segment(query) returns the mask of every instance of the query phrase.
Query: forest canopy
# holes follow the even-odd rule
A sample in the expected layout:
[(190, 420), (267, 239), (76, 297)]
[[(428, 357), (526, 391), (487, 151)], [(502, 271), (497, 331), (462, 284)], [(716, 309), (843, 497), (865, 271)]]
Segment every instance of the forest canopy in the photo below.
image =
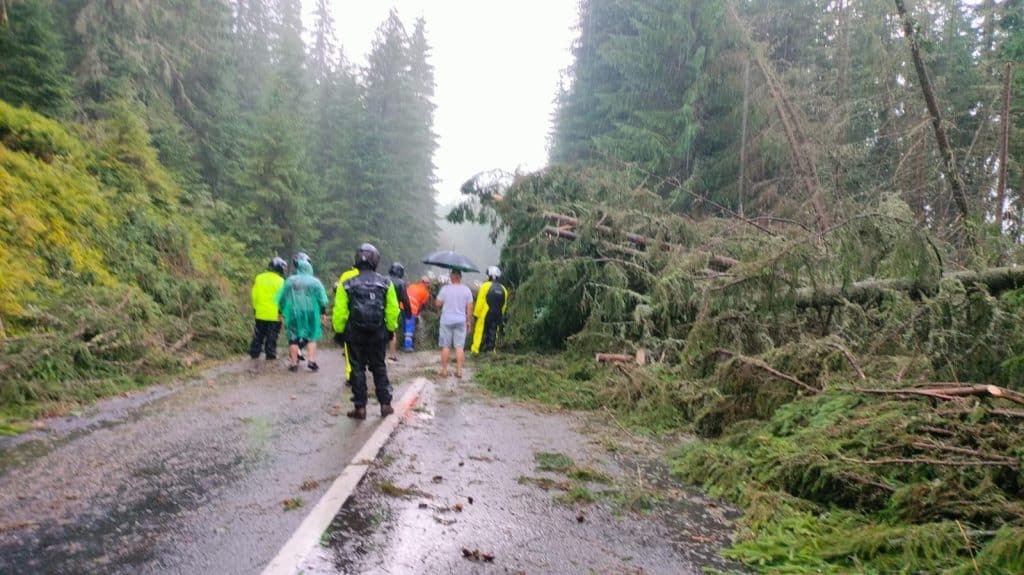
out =
[[(316, 271), (328, 284), (350, 265), (354, 247), (365, 240), (377, 244), (388, 261), (414, 262), (436, 242), (434, 79), (425, 20), (417, 19), (409, 29), (394, 10), (380, 26), (363, 65), (354, 65), (336, 38), (331, 2), (321, 0), (304, 7), (300, 0), (171, 0), (167, 1), (47, 0), (1, 0), (0, 13), (0, 255), (14, 264), (0, 279), (0, 414), (32, 418), (46, 405), (85, 400), (182, 364), (241, 351), (250, 314), (246, 300), (251, 280), (277, 254), (287, 259), (298, 249), (312, 254)], [(139, 315), (126, 318), (116, 313), (118, 305), (138, 305)]]

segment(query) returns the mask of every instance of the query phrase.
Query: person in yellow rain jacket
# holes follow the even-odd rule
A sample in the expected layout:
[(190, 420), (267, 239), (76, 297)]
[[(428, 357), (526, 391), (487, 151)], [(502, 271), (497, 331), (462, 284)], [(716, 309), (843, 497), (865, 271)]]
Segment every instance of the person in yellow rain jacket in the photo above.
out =
[(255, 325), (249, 351), (253, 363), (252, 370), (259, 370), (259, 355), (264, 352), (266, 361), (276, 360), (276, 348), (281, 325), (281, 319), (278, 306), (274, 298), (285, 282), (284, 276), (287, 272), (287, 263), (281, 257), (274, 257), (268, 265), (268, 270), (257, 275), (254, 281), (251, 292), (251, 300), (255, 318)]
[[(335, 340), (342, 346), (346, 364), (345, 385), (351, 387), (351, 377), (352, 369), (349, 357), (349, 351), (348, 346), (344, 341), (342, 332), (336, 332), (335, 336)], [(336, 298), (338, 290), (340, 290), (346, 281), (358, 275), (359, 271), (357, 268), (353, 267), (341, 273), (336, 286)]]
[(492, 266), (487, 269), (488, 281), (482, 284), (478, 292), (473, 314), (476, 322), (471, 348), (472, 354), (478, 354), (481, 350), (486, 352), (493, 351), (496, 343), (497, 328), (503, 323), (504, 315), (507, 308), (508, 290), (498, 282), (501, 274), (499, 267)]
[(370, 369), (374, 378), (375, 392), (383, 417), (393, 413), (391, 387), (387, 376), (386, 357), (387, 344), (397, 327), (400, 313), (396, 291), (391, 281), (375, 271), (380, 261), (379, 251), (372, 245), (363, 243), (356, 251), (355, 265), (359, 273), (341, 283), (337, 292), (332, 317), (332, 325), (336, 335), (346, 346), (351, 367), (351, 378), (354, 408), (345, 415), (355, 419), (365, 419), (368, 398), (366, 375), (366, 368)]

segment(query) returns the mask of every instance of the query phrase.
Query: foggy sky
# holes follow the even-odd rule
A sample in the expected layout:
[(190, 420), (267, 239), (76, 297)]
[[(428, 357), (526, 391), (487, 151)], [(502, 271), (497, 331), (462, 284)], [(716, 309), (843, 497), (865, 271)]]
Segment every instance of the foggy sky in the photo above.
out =
[[(570, 45), (576, 34), (577, 0), (396, 0), (392, 2), (371, 0), (333, 0), (338, 39), (350, 61), (362, 65), (377, 29), (394, 5), (410, 33), (416, 17), (424, 16), (436, 83), (435, 130), (439, 136), (439, 148), (436, 154), (438, 202), (445, 205), (457, 199), (459, 186), (477, 172), (496, 168), (534, 170), (546, 164), (548, 136), (561, 74), (571, 64)], [(313, 0), (305, 0), (307, 11), (312, 9)]]

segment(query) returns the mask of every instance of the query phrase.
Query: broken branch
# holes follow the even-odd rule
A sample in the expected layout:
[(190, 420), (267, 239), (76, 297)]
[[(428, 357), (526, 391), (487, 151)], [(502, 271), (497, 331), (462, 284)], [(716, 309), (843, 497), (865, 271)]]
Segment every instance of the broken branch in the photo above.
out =
[(850, 351), (846, 347), (834, 342), (826, 342), (827, 345), (840, 351), (855, 370), (860, 380), (865, 380), (866, 376), (858, 364)]
[(916, 395), (949, 401), (958, 397), (975, 396), (988, 396), (1003, 399), (1024, 405), (1024, 394), (994, 385), (982, 384), (964, 385), (960, 387), (945, 387), (941, 384), (935, 384), (938, 386), (931, 388), (876, 389), (854, 388), (858, 392), (871, 394), (890, 395)]
[(870, 460), (863, 460), (839, 455), (839, 459), (845, 461), (865, 465), (919, 464), (928, 465), (969, 466), (1000, 466), (1009, 467), (1015, 469), (1019, 468), (1019, 463), (1015, 462), (983, 460), (944, 460), (928, 458), (885, 458)]
[(739, 362), (761, 370), (777, 378), (791, 383), (807, 391), (812, 394), (818, 394), (820, 390), (803, 382), (792, 376), (779, 371), (760, 360), (735, 353), (725, 349), (717, 349), (715, 353), (728, 356)]

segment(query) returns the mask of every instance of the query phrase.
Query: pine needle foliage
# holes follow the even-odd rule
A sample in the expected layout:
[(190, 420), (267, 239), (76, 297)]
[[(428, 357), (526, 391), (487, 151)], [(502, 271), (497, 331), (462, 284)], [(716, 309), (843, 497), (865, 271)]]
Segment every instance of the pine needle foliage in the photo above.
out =
[[(508, 239), (501, 258), (512, 288), (506, 344), (527, 349), (568, 349), (568, 360), (499, 360), (479, 370), (485, 387), (580, 409), (608, 409), (622, 421), (645, 431), (687, 430), (703, 440), (685, 443), (672, 457), (675, 474), (745, 508), (741, 537), (727, 553), (755, 568), (777, 573), (972, 573), (975, 560), (984, 573), (1014, 573), (1018, 568), (1024, 513), (1020, 411), (1007, 400), (979, 397), (933, 399), (896, 392), (964, 382), (999, 385), (1019, 390), (1024, 337), (1024, 310), (1019, 289), (997, 292), (942, 272), (953, 250), (916, 224), (909, 207), (894, 194), (818, 233), (784, 222), (716, 218), (698, 221), (676, 214), (630, 175), (552, 168), (520, 178), (501, 192), (466, 186), (468, 199), (452, 217), (492, 222)], [(642, 349), (654, 364), (644, 367), (594, 365), (592, 352), (631, 353)], [(573, 239), (551, 231), (560, 217), (574, 217)], [(722, 271), (708, 266), (715, 257), (737, 260)], [(629, 240), (627, 232), (647, 237), (643, 246)]]
[(0, 340), (0, 417), (21, 419), (59, 412), (195, 362), (204, 357), (219, 357), (241, 348), (245, 335), (244, 314), (234, 288), (245, 265), (240, 244), (207, 234), (197, 222), (184, 216), (179, 209), (180, 188), (159, 162), (145, 129), (127, 101), (108, 108), (109, 117), (72, 132), (37, 114), (0, 103), (0, 257), (11, 264), (0, 280), (0, 309), (5, 337)]

